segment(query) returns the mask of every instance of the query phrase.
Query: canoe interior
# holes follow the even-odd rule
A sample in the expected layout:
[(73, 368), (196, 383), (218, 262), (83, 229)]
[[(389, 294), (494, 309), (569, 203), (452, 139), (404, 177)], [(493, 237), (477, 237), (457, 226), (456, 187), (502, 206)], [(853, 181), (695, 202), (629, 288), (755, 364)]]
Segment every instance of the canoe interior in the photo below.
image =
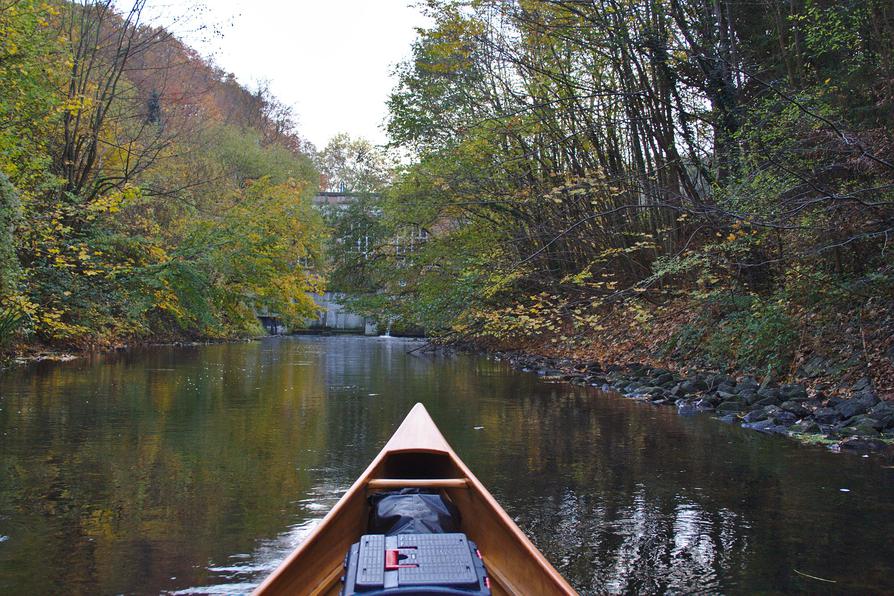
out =
[[(256, 591), (255, 595), (288, 594), (338, 594), (341, 586), (342, 565), (349, 548), (366, 531), (369, 514), (368, 495), (377, 490), (391, 490), (403, 485), (437, 487), (455, 503), (461, 515), (461, 531), (477, 544), (483, 556), (494, 594), (536, 594), (541, 595), (576, 594), (573, 590), (528, 540), (444, 440), (420, 404), (413, 411), (385, 448), (312, 533)], [(424, 426), (408, 424), (415, 418), (431, 425), (423, 440), (419, 436)], [(409, 443), (423, 448), (406, 448), (407, 439), (414, 439)]]

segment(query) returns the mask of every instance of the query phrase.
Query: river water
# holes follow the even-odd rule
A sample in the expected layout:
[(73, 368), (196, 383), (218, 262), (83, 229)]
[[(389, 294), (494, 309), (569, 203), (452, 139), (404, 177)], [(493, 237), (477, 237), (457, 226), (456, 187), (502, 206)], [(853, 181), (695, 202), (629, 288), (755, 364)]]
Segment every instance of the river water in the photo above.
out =
[(747, 592), (894, 593), (894, 470), (890, 461), (831, 452), (728, 426), (706, 417), (680, 417), (673, 411), (584, 388), (545, 383), (490, 360), (471, 356), (437, 357), (406, 353), (419, 343), (394, 339), (335, 337), (331, 338), (274, 338), (252, 343), (136, 351), (61, 364), (48, 363), (13, 369), (0, 376), (0, 593), (242, 593), (251, 589), (306, 535), (374, 456), (415, 402), (423, 402), (451, 444), (539, 548), (582, 593)]

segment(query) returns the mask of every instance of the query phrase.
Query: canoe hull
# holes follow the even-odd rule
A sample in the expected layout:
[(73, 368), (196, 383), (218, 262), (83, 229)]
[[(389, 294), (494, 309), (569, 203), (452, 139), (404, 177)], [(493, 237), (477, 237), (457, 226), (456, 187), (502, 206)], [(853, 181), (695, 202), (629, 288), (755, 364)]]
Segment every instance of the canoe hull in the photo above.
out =
[(255, 595), (304, 594), (338, 594), (344, 557), (350, 547), (365, 531), (369, 513), (367, 498), (369, 491), (411, 486), (438, 488), (444, 491), (460, 511), (463, 531), (477, 544), (484, 557), (494, 594), (514, 594), (563, 595), (576, 593), (528, 539), (451, 448), (432, 421), (422, 404), (416, 404), (385, 447), (311, 534), (255, 591)]

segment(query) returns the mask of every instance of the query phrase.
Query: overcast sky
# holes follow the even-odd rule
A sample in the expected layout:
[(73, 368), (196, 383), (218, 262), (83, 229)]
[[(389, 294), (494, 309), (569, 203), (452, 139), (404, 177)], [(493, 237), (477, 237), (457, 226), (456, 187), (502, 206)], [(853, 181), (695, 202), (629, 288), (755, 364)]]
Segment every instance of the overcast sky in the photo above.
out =
[[(395, 82), (391, 75), (394, 65), (409, 55), (416, 28), (427, 24), (419, 10), (410, 5), (412, 0), (206, 0), (203, 10), (193, 12), (188, 26), (174, 26), (176, 32), (204, 55), (212, 55), (217, 64), (253, 89), (259, 81), (268, 81), (272, 92), (282, 101), (294, 107), (302, 135), (321, 149), (335, 133), (345, 132), (381, 143), (386, 139), (381, 127), (386, 114), (385, 102)], [(168, 26), (184, 6), (166, 0), (149, 0), (152, 21)], [(197, 23), (218, 25), (223, 36), (211, 36), (196, 30)]]

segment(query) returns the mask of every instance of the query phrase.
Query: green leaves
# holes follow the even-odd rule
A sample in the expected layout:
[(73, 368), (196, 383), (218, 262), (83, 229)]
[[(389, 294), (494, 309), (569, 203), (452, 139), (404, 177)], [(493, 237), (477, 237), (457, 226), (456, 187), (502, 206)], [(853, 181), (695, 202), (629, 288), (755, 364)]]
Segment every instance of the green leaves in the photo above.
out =
[(163, 30), (140, 26), (137, 11), (119, 13), (111, 4), (16, 1), (0, 10), (0, 248), (0, 301), (12, 305), (41, 342), (87, 344), (162, 335), (227, 336), (259, 331), (255, 310), (272, 310), (293, 323), (314, 312), (306, 292), (321, 285), (310, 269), (319, 259), (323, 224), (309, 203), (320, 178), (287, 109), (262, 90), (251, 93), (220, 73)]
[(20, 267), (15, 250), (15, 229), (18, 225), (21, 217), (19, 199), (15, 189), (4, 174), (0, 171), (0, 302), (7, 303), (17, 292), (20, 273)]

